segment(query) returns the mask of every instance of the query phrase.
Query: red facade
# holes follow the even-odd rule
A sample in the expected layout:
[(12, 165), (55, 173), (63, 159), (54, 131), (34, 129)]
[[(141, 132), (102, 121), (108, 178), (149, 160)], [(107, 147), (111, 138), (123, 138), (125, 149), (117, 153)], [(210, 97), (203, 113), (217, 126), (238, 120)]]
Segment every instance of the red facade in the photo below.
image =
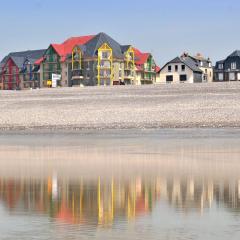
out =
[(18, 67), (10, 57), (2, 68), (2, 73), (1, 80), (3, 87), (3, 89), (10, 90), (14, 90), (19, 88), (20, 84), (19, 68)]

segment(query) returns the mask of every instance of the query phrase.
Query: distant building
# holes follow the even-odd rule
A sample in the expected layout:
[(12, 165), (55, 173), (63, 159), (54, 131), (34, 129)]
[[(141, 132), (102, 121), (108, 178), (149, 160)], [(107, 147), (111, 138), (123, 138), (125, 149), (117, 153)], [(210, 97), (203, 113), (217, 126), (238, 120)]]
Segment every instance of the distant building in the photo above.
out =
[(218, 82), (225, 81), (240, 81), (240, 51), (238, 50), (236, 50), (224, 60), (220, 61), (217, 62), (215, 67), (214, 70), (214, 81)]
[(157, 66), (152, 54), (148, 53), (143, 53), (139, 50), (135, 48), (134, 47), (135, 58), (135, 62), (136, 68), (135, 66), (136, 74), (136, 79), (137, 85), (152, 84), (156, 82), (156, 69), (160, 68)]
[(45, 50), (31, 50), (33, 51), (13, 52), (8, 55), (1, 61), (0, 66), (1, 73), (0, 74), (0, 85), (1, 89), (8, 90), (12, 90), (28, 88), (34, 88), (39, 87), (40, 83), (40, 66), (37, 60), (43, 55)]
[[(212, 82), (213, 80), (213, 68), (211, 60), (209, 58), (205, 58), (199, 53), (195, 56), (191, 56), (187, 54), (185, 54), (187, 56), (191, 58), (192, 58), (193, 62), (194, 60), (196, 64), (202, 71), (203, 73), (203, 82)], [(184, 53), (183, 56), (184, 57)]]
[(155, 61), (150, 53), (143, 53), (136, 49), (130, 45), (122, 45), (103, 32), (96, 35), (70, 38), (61, 44), (51, 44), (45, 53), (41, 61), (41, 86), (46, 87), (51, 86), (52, 76), (56, 74), (61, 76), (57, 84), (59, 86), (85, 86), (108, 85), (118, 85), (133, 84), (133, 85), (149, 83), (154, 83), (156, 78), (155, 65)]
[(184, 53), (181, 57), (177, 57), (172, 60), (166, 64), (162, 68), (160, 71), (160, 75), (157, 79), (157, 83), (185, 83), (183, 82), (190, 83), (212, 82), (213, 78), (213, 73), (211, 60), (203, 58), (199, 53), (197, 56), (191, 56), (186, 53)]

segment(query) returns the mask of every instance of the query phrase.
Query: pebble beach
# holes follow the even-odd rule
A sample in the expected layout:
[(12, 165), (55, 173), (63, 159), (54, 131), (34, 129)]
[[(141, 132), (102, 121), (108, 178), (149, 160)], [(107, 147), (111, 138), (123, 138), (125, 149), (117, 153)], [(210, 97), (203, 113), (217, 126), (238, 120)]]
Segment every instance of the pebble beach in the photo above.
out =
[(215, 128), (240, 127), (240, 82), (226, 83), (183, 84), (169, 85), (120, 86), (108, 87), (63, 88), (53, 89), (38, 89), (22, 91), (0, 91), (0, 131), (17, 130), (72, 130), (95, 129), (144, 129), (167, 128)]

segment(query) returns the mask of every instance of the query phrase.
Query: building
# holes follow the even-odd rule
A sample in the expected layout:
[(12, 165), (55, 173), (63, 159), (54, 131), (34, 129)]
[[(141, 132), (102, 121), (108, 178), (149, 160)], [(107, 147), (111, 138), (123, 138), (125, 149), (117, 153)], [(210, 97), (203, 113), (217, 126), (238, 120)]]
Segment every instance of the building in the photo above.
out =
[(224, 60), (220, 61), (217, 62), (215, 67), (214, 70), (214, 81), (218, 82), (225, 81), (240, 81), (240, 51), (238, 50), (236, 50)]
[(90, 40), (85, 44), (79, 44), (75, 46), (72, 51), (71, 60), (71, 74), (69, 74), (69, 81), (71, 86), (85, 86), (108, 85), (134, 84), (135, 74), (135, 61), (134, 52), (132, 46), (128, 45), (121, 45), (105, 33), (99, 33)]
[(185, 83), (183, 82), (191, 83), (212, 82), (213, 77), (212, 64), (210, 60), (211, 59), (207, 59), (203, 58), (199, 53), (196, 57), (191, 56), (186, 53), (184, 53), (181, 57), (177, 57), (172, 60), (166, 64), (164, 66), (160, 71), (160, 75), (157, 79), (157, 83)]
[(212, 63), (210, 59), (211, 58), (205, 58), (199, 53), (195, 56), (191, 56), (185, 53), (184, 55), (183, 53), (183, 57), (189, 57), (193, 60), (203, 73), (203, 82), (213, 82), (213, 68)]
[(41, 61), (41, 81), (44, 88), (52, 85), (52, 78), (53, 74), (60, 76), (58, 81), (57, 86), (85, 86), (108, 85), (142, 84), (147, 83), (152, 83), (156, 80), (155, 63), (151, 54), (142, 53), (130, 45), (122, 45), (106, 34), (104, 33), (100, 33), (95, 35), (71, 38), (60, 44), (51, 44), (45, 53)]
[(50, 44), (50, 45), (43, 55), (41, 61), (41, 69), (40, 67), (41, 75), (41, 87), (51, 87), (52, 85), (52, 78), (53, 74), (61, 76), (57, 82), (57, 86), (70, 86), (70, 83), (68, 83), (68, 78), (70, 61), (68, 61), (68, 58), (71, 54), (73, 47), (78, 44), (84, 44), (94, 37), (95, 36), (84, 36), (80, 37), (73, 37), (68, 39), (61, 44)]
[(136, 58), (136, 81), (138, 85), (149, 84), (157, 83), (156, 82), (156, 70), (157, 66), (151, 53), (143, 53), (139, 50), (135, 48), (134, 49), (134, 50)]
[(8, 55), (2, 60), (0, 65), (1, 71), (1, 89), (8, 90), (17, 90), (27, 88), (36, 88), (40, 86), (40, 66), (38, 60), (43, 54), (45, 50), (28, 50), (30, 51), (17, 52), (13, 52)]

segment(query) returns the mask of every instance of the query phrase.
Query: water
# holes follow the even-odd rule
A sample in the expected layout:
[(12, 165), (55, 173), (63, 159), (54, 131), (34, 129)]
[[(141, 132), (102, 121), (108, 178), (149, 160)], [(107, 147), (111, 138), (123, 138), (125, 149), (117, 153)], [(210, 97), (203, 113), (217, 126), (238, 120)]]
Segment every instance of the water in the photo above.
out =
[(240, 140), (240, 130), (236, 129), (216, 130), (207, 129), (203, 130), (190, 130), (128, 131), (110, 131), (101, 133), (87, 132), (83, 133), (35, 134), (26, 134), (16, 133), (0, 135), (0, 240), (14, 239), (106, 239), (205, 239), (240, 239)]

